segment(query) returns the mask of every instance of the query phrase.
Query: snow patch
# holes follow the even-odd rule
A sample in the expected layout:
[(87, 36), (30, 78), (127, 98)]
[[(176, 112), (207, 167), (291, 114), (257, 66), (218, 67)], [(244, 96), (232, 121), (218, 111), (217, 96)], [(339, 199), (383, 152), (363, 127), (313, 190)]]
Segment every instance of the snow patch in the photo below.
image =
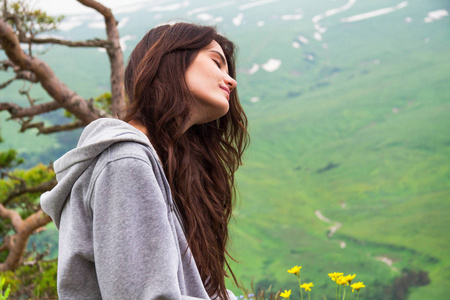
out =
[(90, 28), (97, 29), (105, 29), (106, 27), (105, 22), (92, 22), (88, 24), (89, 29)]
[(180, 9), (180, 8), (189, 6), (189, 1), (182, 1), (184, 2), (172, 4), (164, 6), (158, 6), (152, 7), (147, 11), (152, 12), (161, 12), (172, 11)]
[(43, 39), (51, 38), (63, 40), (67, 40), (67, 37), (59, 35), (49, 34), (47, 34), (43, 33), (45, 34), (40, 34), (39, 33), (38, 38)]
[(119, 41), (120, 42), (120, 46), (123, 52), (124, 51), (128, 48), (127, 47), (126, 42), (132, 40), (134, 40), (136, 37), (132, 35), (128, 35), (121, 37)]
[(216, 5), (200, 7), (200, 8), (193, 9), (187, 12), (187, 15), (190, 16), (195, 14), (204, 12), (219, 8), (225, 7), (231, 5), (235, 3), (235, 1), (227, 1), (229, 2), (224, 2)]
[(58, 27), (59, 30), (64, 31), (69, 31), (73, 29), (74, 28), (81, 26), (83, 23), (84, 22), (78, 20), (76, 21), (66, 21), (61, 23)]
[(412, 22), (412, 18), (411, 17), (407, 17), (404, 19), (405, 23), (411, 23)]
[(201, 13), (196, 16), (196, 17), (201, 20), (204, 21), (209, 21), (215, 18), (214, 17), (214, 16), (210, 14), (206, 13)]
[(130, 4), (117, 8), (113, 9), (113, 13), (117, 15), (120, 14), (125, 13), (129, 13), (138, 11), (146, 7), (146, 5), (145, 4), (141, 4), (129, 5)]
[(341, 21), (343, 23), (347, 23), (359, 21), (388, 14), (406, 7), (407, 5), (408, 7), (408, 1), (404, 1), (393, 7), (384, 8), (369, 12), (356, 15), (346, 18), (342, 18)]
[[(326, 28), (322, 27), (319, 22), (323, 19), (330, 16), (340, 13), (349, 9), (356, 3), (356, 0), (349, 0), (346, 4), (338, 8), (332, 9), (329, 10), (322, 14), (317, 15), (312, 18), (312, 22), (314, 23), (314, 27), (316, 31), (315, 35), (318, 34), (322, 34), (326, 32)], [(321, 36), (315, 39), (321, 42), (322, 38)]]
[(298, 42), (294, 41), (293, 43), (292, 41), (292, 47), (297, 49), (301, 48), (301, 44)]
[(74, 28), (77, 27), (81, 26), (86, 21), (91, 21), (95, 18), (93, 14), (86, 14), (82, 15), (72, 16), (65, 19), (58, 27), (59, 30), (64, 31), (69, 31)]
[(304, 44), (308, 44), (309, 42), (309, 40), (305, 37), (300, 35), (300, 36), (297, 37), (300, 42)]
[(254, 63), (252, 66), (252, 67), (248, 72), (248, 74), (252, 75), (252, 74), (256, 73), (259, 69), (259, 65)]
[[(33, 44), (32, 47), (32, 51), (42, 51), (46, 50), (46, 46), (42, 44), (36, 45), (37, 44)], [(23, 51), (28, 53), (29, 48), (29, 44), (24, 43), (20, 43), (20, 47)]]
[(123, 28), (128, 22), (129, 21), (129, 17), (126, 17), (122, 18), (119, 22), (119, 23), (117, 27), (119, 29)]
[(424, 22), (429, 23), (434, 21), (435, 20), (439, 20), (444, 17), (449, 15), (448, 11), (444, 9), (441, 9), (439, 10), (428, 12), (427, 17), (424, 18)]
[(261, 99), (258, 97), (252, 97), (250, 100), (251, 103), (255, 103), (259, 101)]
[(283, 15), (282, 14), (281, 19), (285, 21), (288, 20), (299, 20), (303, 18), (303, 15), (301, 14), (298, 14), (294, 15)]
[(265, 64), (261, 65), (262, 69), (263, 69), (268, 72), (272, 72), (277, 70), (281, 65), (281, 60), (270, 58)]
[(255, 7), (262, 5), (271, 3), (281, 1), (279, 0), (260, 0), (262, 1), (257, 1), (250, 3), (239, 6), (238, 10), (244, 10)]
[(319, 41), (322, 41), (322, 36), (319, 32), (315, 32), (314, 34), (314, 38)]
[(239, 13), (238, 16), (234, 17), (232, 20), (233, 24), (236, 26), (240, 26), (242, 22), (244, 15), (241, 13)]

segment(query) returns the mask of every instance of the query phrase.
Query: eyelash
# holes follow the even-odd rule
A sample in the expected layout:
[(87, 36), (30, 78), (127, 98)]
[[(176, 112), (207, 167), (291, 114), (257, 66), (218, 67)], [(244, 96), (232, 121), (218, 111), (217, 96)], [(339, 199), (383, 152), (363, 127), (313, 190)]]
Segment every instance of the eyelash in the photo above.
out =
[(212, 60), (216, 63), (219, 68), (221, 68), (221, 63), (218, 61), (214, 59)]

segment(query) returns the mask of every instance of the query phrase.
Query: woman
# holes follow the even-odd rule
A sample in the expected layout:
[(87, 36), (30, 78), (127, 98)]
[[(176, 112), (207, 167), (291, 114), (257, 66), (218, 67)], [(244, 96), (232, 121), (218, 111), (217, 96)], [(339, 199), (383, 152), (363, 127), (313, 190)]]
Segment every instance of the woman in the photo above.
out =
[(194, 299), (228, 299), (233, 294), (225, 289), (226, 267), (236, 282), (227, 260), (228, 224), (232, 211), (234, 192), (234, 174), (241, 162), (241, 158), (248, 141), (247, 122), (236, 92), (234, 45), (212, 27), (183, 23), (159, 26), (147, 33), (131, 54), (125, 74), (126, 94), (130, 103), (122, 119), (99, 119), (88, 125), (83, 132), (77, 146), (53, 164), (59, 185), (41, 197), (42, 208), (54, 221), (59, 230), (58, 293), (61, 299)]

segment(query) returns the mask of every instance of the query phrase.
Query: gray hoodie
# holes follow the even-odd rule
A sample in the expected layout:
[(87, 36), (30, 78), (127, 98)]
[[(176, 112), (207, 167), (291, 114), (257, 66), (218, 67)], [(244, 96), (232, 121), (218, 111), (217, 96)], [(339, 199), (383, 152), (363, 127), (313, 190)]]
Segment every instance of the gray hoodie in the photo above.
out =
[[(42, 209), (52, 218), (59, 231), (59, 250), (57, 282), (59, 299), (209, 299), (195, 263), (187, 244), (176, 206), (172, 200), (169, 186), (156, 153), (146, 136), (140, 131), (125, 122), (114, 119), (99, 119), (88, 125), (83, 132), (76, 148), (68, 152), (54, 163), (54, 167), (58, 184), (54, 189), (41, 195)], [(230, 298), (235, 299), (234, 295), (230, 291)]]

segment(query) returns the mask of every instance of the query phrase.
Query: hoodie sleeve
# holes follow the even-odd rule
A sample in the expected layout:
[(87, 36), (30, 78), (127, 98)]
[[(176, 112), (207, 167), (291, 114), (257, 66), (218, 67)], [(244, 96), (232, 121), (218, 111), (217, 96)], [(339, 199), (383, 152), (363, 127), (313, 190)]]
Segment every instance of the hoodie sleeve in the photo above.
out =
[(93, 242), (96, 271), (102, 299), (201, 299), (181, 295), (177, 277), (179, 255), (168, 218), (168, 209), (152, 168), (149, 162), (135, 158), (123, 158), (108, 163), (100, 173), (96, 180), (92, 191), (91, 204), (93, 216)]

